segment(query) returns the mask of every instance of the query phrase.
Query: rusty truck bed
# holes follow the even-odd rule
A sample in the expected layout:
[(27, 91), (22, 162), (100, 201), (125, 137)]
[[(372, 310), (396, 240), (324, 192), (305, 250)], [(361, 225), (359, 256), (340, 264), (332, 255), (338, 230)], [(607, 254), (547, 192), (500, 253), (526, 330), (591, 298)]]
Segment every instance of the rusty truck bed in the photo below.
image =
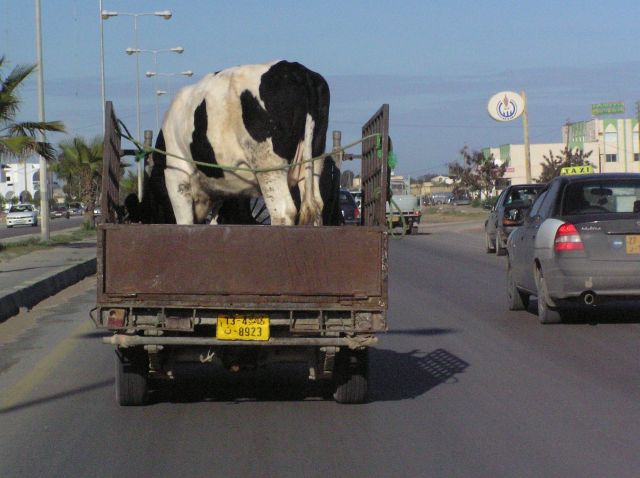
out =
[(122, 303), (151, 306), (222, 307), (229, 306), (251, 308), (280, 307), (284, 304), (291, 304), (286, 308), (354, 308), (377, 310), (386, 308), (387, 235), (381, 227), (301, 227), (182, 225), (103, 224), (98, 228), (98, 306)]

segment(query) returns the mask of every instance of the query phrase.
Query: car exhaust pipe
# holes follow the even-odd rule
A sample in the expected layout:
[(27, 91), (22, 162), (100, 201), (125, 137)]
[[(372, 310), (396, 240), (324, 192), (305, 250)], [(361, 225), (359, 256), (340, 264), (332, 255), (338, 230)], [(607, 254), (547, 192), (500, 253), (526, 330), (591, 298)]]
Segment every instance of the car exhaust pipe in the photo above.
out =
[(589, 306), (591, 306), (595, 304), (595, 294), (590, 292), (588, 292), (584, 294), (583, 299), (584, 303)]

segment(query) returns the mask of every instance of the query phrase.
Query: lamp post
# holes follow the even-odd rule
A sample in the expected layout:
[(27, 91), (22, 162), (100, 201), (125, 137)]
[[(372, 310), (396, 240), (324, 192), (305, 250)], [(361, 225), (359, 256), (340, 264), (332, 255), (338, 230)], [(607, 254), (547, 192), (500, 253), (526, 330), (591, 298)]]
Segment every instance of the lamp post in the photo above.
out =
[[(154, 67), (157, 71), (157, 55), (164, 52), (180, 54), (184, 53), (184, 48), (180, 46), (172, 48), (164, 49), (148, 49), (132, 48), (128, 48), (125, 50), (126, 54), (130, 56), (134, 54), (138, 55), (141, 53), (149, 53), (153, 54)], [(136, 78), (139, 78), (139, 72), (137, 68), (136, 73)], [(138, 65), (138, 58), (137, 60), (136, 60)], [(138, 86), (139, 89), (139, 83)]]
[[(162, 76), (170, 77), (175, 76), (185, 76), (189, 77), (193, 76), (193, 70), (187, 70), (182, 72), (174, 73), (162, 73), (154, 71), (146, 71), (145, 76), (149, 78), (153, 77)], [(157, 89), (157, 82), (156, 84), (155, 96), (156, 104), (156, 127), (158, 132), (160, 128), (159, 125), (159, 96), (163, 95), (168, 94), (168, 91), (161, 90)], [(166, 89), (169, 90), (169, 88)]]
[[(167, 20), (171, 19), (172, 15), (171, 11), (167, 10), (148, 13), (135, 13), (101, 10), (101, 16), (102, 20), (106, 20), (112, 17), (119, 16), (129, 16), (134, 18), (134, 52), (137, 52), (138, 48), (138, 38), (137, 21), (139, 16), (156, 16), (161, 17)], [(140, 110), (140, 100), (139, 67), (139, 56), (136, 54), (136, 112), (137, 140), (139, 144), (141, 141)], [(138, 196), (140, 200), (142, 199), (143, 177), (143, 163), (141, 160), (138, 164)], [(131, 55), (132, 53), (127, 53)]]

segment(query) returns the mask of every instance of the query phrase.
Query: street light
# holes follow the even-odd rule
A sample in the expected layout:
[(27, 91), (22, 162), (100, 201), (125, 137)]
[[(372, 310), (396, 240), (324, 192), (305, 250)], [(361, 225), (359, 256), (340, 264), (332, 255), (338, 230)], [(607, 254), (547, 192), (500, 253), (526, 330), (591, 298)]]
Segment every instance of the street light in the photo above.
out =
[[(121, 16), (126, 16), (133, 17), (134, 21), (134, 50), (139, 51), (137, 23), (138, 17), (143, 16), (157, 16), (167, 20), (171, 19), (172, 15), (171, 11), (166, 10), (149, 13), (135, 13), (101, 10), (101, 20), (107, 20), (112, 17)], [(139, 144), (141, 141), (140, 110), (140, 100), (139, 67), (139, 56), (136, 54), (136, 112), (137, 140)], [(138, 161), (138, 196), (140, 200), (142, 199), (143, 179), (143, 161)], [(101, 51), (102, 70), (104, 71), (104, 52)]]
[[(144, 53), (149, 53), (153, 54), (154, 64), (154, 68), (157, 69), (157, 57), (158, 53), (166, 52), (180, 54), (184, 53), (184, 48), (180, 46), (166, 49), (153, 49), (127, 48), (124, 52), (129, 55)], [(156, 100), (156, 127), (159, 132), (158, 106), (157, 101)]]
[[(174, 73), (164, 73), (153, 71), (146, 71), (145, 76), (149, 78), (160, 76), (170, 77), (175, 76), (185, 76), (189, 77), (193, 76), (193, 70), (185, 70), (185, 71)], [(168, 91), (160, 90), (156, 88), (156, 127), (158, 132), (160, 128), (159, 123), (159, 96), (163, 95), (168, 94)], [(167, 85), (167, 90), (170, 90), (169, 85)]]

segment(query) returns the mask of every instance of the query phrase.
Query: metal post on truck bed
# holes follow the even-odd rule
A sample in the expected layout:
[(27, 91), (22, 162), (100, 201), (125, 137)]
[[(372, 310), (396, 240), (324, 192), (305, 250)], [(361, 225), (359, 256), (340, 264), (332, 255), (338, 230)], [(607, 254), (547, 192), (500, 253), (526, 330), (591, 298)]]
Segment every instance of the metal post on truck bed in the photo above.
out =
[[(389, 178), (388, 154), (389, 148), (389, 104), (383, 104), (379, 110), (363, 125), (362, 135), (365, 139), (362, 144), (362, 208), (363, 226), (386, 226), (386, 203), (388, 198)], [(377, 134), (379, 137), (368, 137)]]

